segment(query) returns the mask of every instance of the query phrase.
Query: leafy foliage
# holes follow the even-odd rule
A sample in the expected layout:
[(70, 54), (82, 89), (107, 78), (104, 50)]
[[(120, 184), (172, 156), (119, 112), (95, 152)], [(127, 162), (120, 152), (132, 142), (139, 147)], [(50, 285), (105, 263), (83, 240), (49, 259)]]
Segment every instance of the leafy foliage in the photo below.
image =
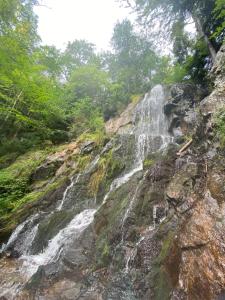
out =
[(217, 26), (215, 31), (214, 32), (213, 36), (220, 42), (224, 42), (225, 34), (225, 0), (216, 0), (216, 3), (214, 11), (214, 17), (217, 22)]
[(73, 118), (72, 124), (70, 130), (71, 133), (73, 137), (77, 137), (83, 133), (85, 131), (90, 133), (97, 132), (104, 132), (104, 121), (102, 116), (99, 110), (90, 99), (91, 98), (84, 98), (86, 99), (81, 99), (75, 102), (71, 109), (71, 118)]
[(37, 167), (44, 159), (46, 157), (47, 151), (41, 151), (29, 153), (21, 157), (13, 164), (7, 168), (0, 170), (0, 215), (9, 213), (18, 206), (18, 202), (20, 202), (23, 197), (30, 191), (30, 176)]

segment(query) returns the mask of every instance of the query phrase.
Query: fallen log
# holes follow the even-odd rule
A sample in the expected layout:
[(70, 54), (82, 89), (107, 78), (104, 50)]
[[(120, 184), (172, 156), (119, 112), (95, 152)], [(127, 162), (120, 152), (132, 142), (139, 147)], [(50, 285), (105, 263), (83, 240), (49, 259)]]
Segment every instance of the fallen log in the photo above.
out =
[(177, 151), (177, 155), (179, 156), (182, 155), (183, 152), (192, 144), (193, 140), (192, 138), (191, 140), (182, 147), (179, 151), (178, 153)]

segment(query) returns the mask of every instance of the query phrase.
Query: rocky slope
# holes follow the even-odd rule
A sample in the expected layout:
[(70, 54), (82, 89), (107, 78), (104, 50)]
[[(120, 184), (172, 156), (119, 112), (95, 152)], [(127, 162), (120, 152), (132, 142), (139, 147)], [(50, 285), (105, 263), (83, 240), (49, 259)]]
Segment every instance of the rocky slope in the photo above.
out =
[[(57, 182), (57, 188), (52, 189), (37, 200), (21, 208), (18, 221), (24, 222), (14, 232), (7, 245), (2, 247), (0, 286), (1, 299), (102, 299), (106, 300), (159, 299), (214, 299), (219, 300), (225, 298), (225, 203), (224, 199), (225, 185), (225, 153), (218, 140), (215, 128), (215, 116), (225, 103), (225, 55), (223, 47), (218, 54), (212, 73), (215, 78), (215, 86), (211, 94), (200, 87), (188, 84), (178, 84), (171, 87), (164, 87), (163, 98), (160, 86), (139, 102), (131, 105), (119, 118), (109, 121), (106, 125), (106, 130), (111, 136), (98, 145), (92, 140), (66, 145), (64, 149), (46, 157), (39, 167), (32, 171), (31, 178), (35, 189)], [(2, 239), (7, 235), (3, 232)]]

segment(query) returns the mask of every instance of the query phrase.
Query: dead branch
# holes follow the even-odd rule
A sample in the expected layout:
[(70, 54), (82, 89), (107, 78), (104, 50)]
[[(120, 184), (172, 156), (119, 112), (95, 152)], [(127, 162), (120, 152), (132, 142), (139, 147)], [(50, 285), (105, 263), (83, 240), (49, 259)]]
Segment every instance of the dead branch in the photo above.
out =
[(180, 155), (192, 144), (193, 140), (192, 138), (191, 140), (182, 147), (177, 154), (178, 156), (182, 156)]

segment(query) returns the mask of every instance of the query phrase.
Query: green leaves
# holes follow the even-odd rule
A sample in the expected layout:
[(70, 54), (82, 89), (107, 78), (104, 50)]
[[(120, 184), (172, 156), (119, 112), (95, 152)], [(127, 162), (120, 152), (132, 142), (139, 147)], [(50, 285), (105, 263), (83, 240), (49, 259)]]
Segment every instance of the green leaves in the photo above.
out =
[(70, 118), (72, 118), (73, 122), (70, 131), (73, 137), (77, 137), (83, 133), (84, 132), (94, 133), (99, 131), (104, 132), (104, 121), (101, 113), (99, 109), (93, 102), (90, 98), (85, 98), (76, 101), (71, 108)]
[(149, 84), (146, 88), (146, 84), (151, 78), (151, 72), (156, 69), (157, 63), (157, 58), (156, 54), (152, 51), (152, 45), (147, 38), (143, 37), (135, 32), (134, 28), (130, 21), (125, 19), (125, 20), (121, 22), (116, 24), (111, 42), (115, 50), (115, 55), (113, 60), (112, 58), (110, 67), (114, 77), (116, 77), (119, 83), (123, 83), (126, 89), (126, 92), (131, 95), (132, 94), (143, 93), (147, 89), (149, 89)]
[(221, 37), (224, 43), (225, 33), (225, 0), (216, 0), (216, 3), (214, 11), (214, 16), (217, 21), (219, 21), (219, 25), (216, 29), (216, 30), (213, 35), (213, 37), (219, 38)]

